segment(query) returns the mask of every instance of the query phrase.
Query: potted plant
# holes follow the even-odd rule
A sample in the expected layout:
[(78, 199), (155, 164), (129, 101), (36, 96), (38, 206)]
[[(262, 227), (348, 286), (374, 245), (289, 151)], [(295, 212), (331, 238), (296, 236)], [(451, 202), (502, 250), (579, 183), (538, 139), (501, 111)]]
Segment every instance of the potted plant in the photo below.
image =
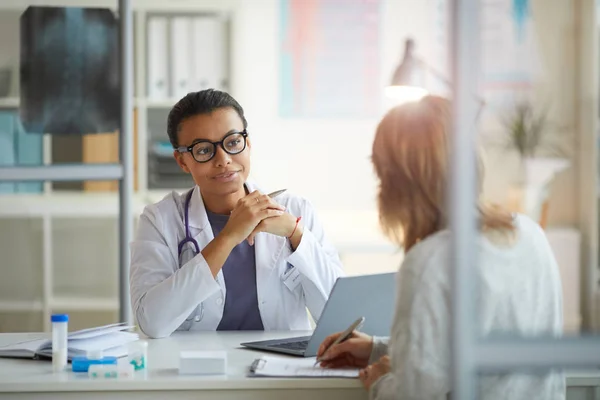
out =
[(565, 130), (557, 127), (549, 122), (547, 107), (537, 111), (529, 101), (519, 101), (512, 110), (501, 119), (505, 134), (506, 146), (518, 153), (521, 171), (515, 188), (520, 195), (520, 210), (539, 221), (543, 218), (543, 205), (546, 201), (550, 185), (556, 174), (568, 168), (570, 164), (566, 143)]
[(547, 107), (537, 112), (529, 101), (520, 101), (502, 120), (506, 134), (507, 144), (510, 149), (516, 150), (519, 155), (522, 171), (526, 182), (538, 180), (541, 169), (553, 170), (557, 168), (563, 170), (569, 164), (562, 134), (565, 131), (549, 124), (547, 116)]

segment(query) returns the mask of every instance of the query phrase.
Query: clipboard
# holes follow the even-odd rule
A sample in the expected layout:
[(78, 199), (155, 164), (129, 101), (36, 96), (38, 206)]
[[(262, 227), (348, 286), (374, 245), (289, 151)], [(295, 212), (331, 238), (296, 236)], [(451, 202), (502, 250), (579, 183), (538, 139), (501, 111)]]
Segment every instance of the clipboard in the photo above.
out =
[(358, 378), (359, 374), (359, 368), (332, 369), (315, 366), (315, 358), (285, 358), (266, 356), (254, 360), (249, 369), (249, 377), (312, 378)]

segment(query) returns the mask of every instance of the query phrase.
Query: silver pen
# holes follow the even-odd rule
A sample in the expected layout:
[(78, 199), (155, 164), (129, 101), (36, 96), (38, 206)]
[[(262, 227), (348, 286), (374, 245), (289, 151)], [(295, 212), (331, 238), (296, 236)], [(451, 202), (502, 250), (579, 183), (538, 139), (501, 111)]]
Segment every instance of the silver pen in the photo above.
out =
[(267, 195), (271, 198), (273, 198), (281, 194), (287, 190), (288, 189), (280, 189), (282, 190), (278, 190), (273, 192)]
[[(365, 317), (360, 317), (355, 321), (328, 347), (324, 351), (322, 356), (324, 356), (330, 348), (350, 338), (355, 329), (359, 329), (363, 324), (365, 320)], [(317, 357), (316, 361), (314, 367), (324, 359), (321, 357)]]

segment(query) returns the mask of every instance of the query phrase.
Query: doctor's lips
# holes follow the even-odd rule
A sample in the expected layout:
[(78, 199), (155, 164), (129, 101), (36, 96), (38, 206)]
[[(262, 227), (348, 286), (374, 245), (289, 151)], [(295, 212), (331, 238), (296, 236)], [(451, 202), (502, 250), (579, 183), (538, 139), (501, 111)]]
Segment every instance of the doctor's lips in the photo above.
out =
[(213, 176), (212, 178), (220, 182), (229, 182), (237, 178), (239, 171), (229, 171)]

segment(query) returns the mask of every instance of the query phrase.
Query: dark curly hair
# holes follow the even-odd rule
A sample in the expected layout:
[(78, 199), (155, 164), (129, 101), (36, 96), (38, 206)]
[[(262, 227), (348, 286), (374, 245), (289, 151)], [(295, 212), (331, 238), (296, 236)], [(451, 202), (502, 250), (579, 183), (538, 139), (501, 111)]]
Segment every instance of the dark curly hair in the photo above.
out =
[(236, 111), (243, 123), (244, 129), (247, 129), (247, 122), (245, 118), (243, 109), (239, 103), (228, 93), (213, 89), (207, 89), (197, 92), (189, 93), (175, 104), (168, 115), (167, 132), (171, 143), (174, 148), (178, 148), (178, 133), (182, 122), (190, 117), (201, 114), (207, 114), (222, 108), (231, 108)]

